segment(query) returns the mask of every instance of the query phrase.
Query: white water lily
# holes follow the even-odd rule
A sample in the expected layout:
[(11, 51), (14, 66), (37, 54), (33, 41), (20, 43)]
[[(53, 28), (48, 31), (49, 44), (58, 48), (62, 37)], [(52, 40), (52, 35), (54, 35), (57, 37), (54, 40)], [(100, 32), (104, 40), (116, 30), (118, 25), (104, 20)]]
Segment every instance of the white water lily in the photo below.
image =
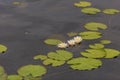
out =
[(69, 40), (67, 41), (69, 45), (73, 46), (74, 44), (75, 46), (75, 42), (73, 38), (72, 40)]
[(63, 42), (63, 43), (58, 44), (57, 46), (60, 48), (67, 48), (68, 46), (68, 44)]
[(83, 40), (82, 37), (78, 36), (74, 37), (74, 39), (75, 43), (79, 43)]

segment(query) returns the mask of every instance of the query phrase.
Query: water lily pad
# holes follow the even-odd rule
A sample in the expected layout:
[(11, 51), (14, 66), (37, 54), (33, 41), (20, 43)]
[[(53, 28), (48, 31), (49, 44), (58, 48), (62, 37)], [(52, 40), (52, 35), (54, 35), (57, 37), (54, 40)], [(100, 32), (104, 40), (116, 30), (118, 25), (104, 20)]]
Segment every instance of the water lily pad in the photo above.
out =
[(0, 68), (0, 80), (7, 80), (7, 74), (6, 74), (4, 69), (1, 65)]
[(47, 58), (47, 56), (45, 55), (38, 55), (34, 57), (34, 60), (46, 60)]
[(106, 53), (103, 49), (88, 49), (84, 52), (81, 52), (81, 55), (85, 57), (92, 58), (101, 58), (105, 57)]
[(106, 9), (102, 11), (104, 12), (103, 13), (112, 15), (113, 14), (119, 13), (120, 11), (120, 10), (114, 9)]
[(91, 2), (83, 1), (81, 1), (77, 3), (74, 3), (74, 6), (79, 7), (88, 7), (92, 5)]
[(70, 37), (77, 36), (79, 34), (76, 32), (71, 32), (66, 34)]
[(42, 76), (42, 75), (46, 74), (47, 71), (46, 68), (40, 65), (28, 65), (24, 66), (18, 69), (18, 74), (21, 76), (27, 76), (32, 75), (34, 77)]
[(106, 58), (112, 58), (116, 57), (120, 55), (120, 51), (113, 49), (108, 48), (104, 49), (106, 53), (105, 59)]
[(7, 47), (1, 44), (0, 45), (0, 53), (3, 53), (7, 51)]
[(91, 8), (93, 7), (89, 8), (84, 8), (80, 11), (86, 14), (96, 14), (100, 12), (101, 12), (101, 10), (97, 8)]
[(84, 27), (88, 30), (98, 31), (99, 29), (103, 29), (103, 30), (107, 29), (107, 25), (106, 25), (102, 23), (94, 22), (90, 22), (84, 25)]
[(101, 38), (102, 36), (100, 32), (87, 31), (84, 32), (79, 33), (79, 35), (83, 38), (81, 39), (91, 40)]
[(102, 65), (102, 62), (100, 60), (88, 58), (80, 57), (78, 58), (74, 58), (66, 63), (71, 65), (70, 66), (70, 67), (75, 70), (90, 70), (95, 69)]
[(49, 58), (57, 60), (62, 60), (63, 61), (71, 59), (73, 56), (73, 54), (71, 52), (63, 50), (56, 50), (56, 52), (49, 52), (48, 55)]
[(46, 65), (52, 65), (54, 67), (60, 66), (64, 64), (65, 62), (66, 61), (62, 61), (51, 59), (47, 59), (43, 61), (43, 64)]
[(63, 42), (57, 39), (46, 39), (44, 42), (49, 45), (57, 45)]
[(89, 45), (90, 48), (96, 49), (100, 49), (104, 48), (104, 45), (99, 43), (97, 43)]
[(101, 44), (110, 44), (112, 42), (109, 40), (101, 40), (101, 42), (100, 40)]
[(7, 80), (23, 80), (21, 76), (17, 75), (9, 75)]

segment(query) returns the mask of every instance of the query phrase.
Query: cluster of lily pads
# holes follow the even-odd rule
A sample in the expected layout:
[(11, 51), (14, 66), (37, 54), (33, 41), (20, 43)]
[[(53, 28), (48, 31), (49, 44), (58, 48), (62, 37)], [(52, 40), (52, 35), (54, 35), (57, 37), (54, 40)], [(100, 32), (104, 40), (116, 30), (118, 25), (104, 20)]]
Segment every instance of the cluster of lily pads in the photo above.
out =
[[(50, 66), (55, 67), (61, 66), (65, 64), (67, 64), (69, 65), (71, 69), (76, 70), (90, 70), (95, 69), (101, 66), (102, 66), (102, 61), (99, 59), (104, 58), (112, 58), (116, 57), (120, 55), (120, 51), (118, 50), (106, 47), (106, 45), (111, 43), (111, 41), (109, 40), (101, 40), (97, 43), (91, 44), (89, 44), (89, 48), (82, 52), (79, 53), (81, 54), (77, 57), (74, 57), (74, 54), (76, 53), (73, 53), (67, 50), (66, 47), (75, 45), (76, 44), (82, 45), (81, 44), (84, 44), (80, 41), (85, 40), (83, 41), (99, 39), (102, 37), (102, 33), (98, 30), (104, 30), (108, 28), (106, 24), (97, 22), (89, 22), (85, 24), (84, 27), (87, 31), (79, 32), (71, 32), (66, 34), (70, 37), (75, 37), (71, 40), (68, 40), (67, 43), (65, 43), (62, 41), (58, 39), (47, 39), (43, 42), (48, 45), (56, 46), (61, 49), (58, 49), (55, 51), (48, 52), (47, 55), (43, 54), (41, 54), (34, 56), (34, 60), (41, 60), (42, 62), (44, 66), (38, 65), (33, 65), (31, 64), (20, 67), (17, 71), (17, 74), (13, 74), (9, 75), (7, 74), (2, 66), (0, 66), (0, 80), (41, 80), (43, 75), (44, 75), (47, 73), (47, 69), (44, 67), (45, 66), (52, 65)], [(81, 12), (88, 14), (95, 14), (101, 12), (101, 10), (97, 8), (89, 7), (93, 4), (90, 2), (85, 1), (81, 1), (79, 2), (74, 4), (74, 6), (83, 8), (82, 9)], [(115, 9), (106, 9), (102, 11), (102, 12), (106, 14), (114, 14), (120, 12), (119, 10)], [(0, 45), (0, 53), (4, 54), (7, 50), (7, 47), (1, 44)], [(16, 5), (20, 4), (18, 2), (14, 2), (15, 6)]]
[(74, 3), (74, 6), (80, 8), (82, 8), (81, 11), (82, 12), (86, 14), (96, 14), (102, 12), (106, 14), (111, 14), (109, 15), (115, 14), (120, 12), (120, 10), (114, 9), (105, 9), (101, 11), (100, 9), (94, 7), (90, 7), (92, 6), (92, 3), (87, 1), (79, 1), (81, 2)]

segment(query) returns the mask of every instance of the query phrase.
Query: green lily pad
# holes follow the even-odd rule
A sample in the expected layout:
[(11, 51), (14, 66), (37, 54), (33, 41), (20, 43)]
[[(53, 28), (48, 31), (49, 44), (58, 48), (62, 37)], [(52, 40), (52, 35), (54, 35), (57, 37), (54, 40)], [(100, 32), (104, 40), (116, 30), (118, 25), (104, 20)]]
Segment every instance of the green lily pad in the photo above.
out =
[(44, 42), (49, 45), (57, 45), (63, 42), (57, 39), (46, 39)]
[(51, 59), (47, 59), (43, 61), (43, 64), (46, 65), (52, 65), (54, 67), (60, 66), (64, 64), (65, 62), (66, 61), (62, 61)]
[(21, 76), (17, 75), (9, 75), (7, 80), (23, 80)]
[(40, 65), (28, 65), (24, 66), (18, 69), (18, 74), (21, 76), (27, 76), (32, 75), (34, 77), (42, 76), (42, 75), (46, 74), (47, 71), (46, 68)]
[(0, 45), (0, 53), (3, 53), (7, 51), (7, 47), (1, 44)]
[(94, 22), (90, 22), (84, 25), (84, 26), (87, 30), (98, 31), (99, 29), (103, 29), (103, 30), (107, 29), (107, 25), (106, 25), (102, 23)]
[(102, 11), (104, 12), (103, 13), (112, 15), (113, 14), (119, 13), (120, 11), (120, 10), (114, 9), (106, 9)]
[(89, 45), (90, 48), (96, 49), (100, 49), (104, 48), (104, 45), (99, 43), (97, 43)]
[(81, 1), (77, 3), (74, 3), (74, 6), (79, 7), (88, 7), (92, 5), (91, 2), (83, 1)]
[(84, 32), (79, 33), (79, 35), (83, 38), (81, 39), (91, 40), (101, 38), (102, 36), (100, 32), (87, 31)]
[(93, 7), (89, 8), (84, 8), (80, 11), (86, 14), (96, 14), (100, 12), (101, 12), (101, 10), (96, 8), (91, 8)]
[(109, 40), (101, 40), (101, 42), (100, 40), (101, 44), (110, 44), (112, 42)]
[(47, 56), (45, 55), (38, 55), (34, 57), (34, 60), (46, 60), (47, 58)]
[(71, 32), (66, 34), (70, 37), (77, 36), (79, 34), (76, 32)]
[(67, 62), (67, 64), (70, 64), (70, 67), (75, 70), (90, 70), (95, 69), (102, 65), (102, 62), (100, 60), (88, 58), (80, 57), (78, 58), (74, 58)]
[(112, 58), (116, 57), (120, 55), (120, 51), (113, 49), (105, 48), (107, 49), (104, 49), (106, 53), (105, 59), (106, 58)]
[(1, 65), (0, 68), (0, 80), (7, 80), (7, 74), (6, 74), (4, 69)]
[(56, 50), (56, 52), (50, 52), (48, 53), (48, 57), (52, 59), (63, 61), (71, 59), (73, 56), (73, 54), (71, 52), (63, 50)]
[(100, 49), (88, 49), (84, 52), (81, 52), (81, 55), (85, 57), (92, 58), (101, 58), (105, 57), (106, 53), (104, 50)]

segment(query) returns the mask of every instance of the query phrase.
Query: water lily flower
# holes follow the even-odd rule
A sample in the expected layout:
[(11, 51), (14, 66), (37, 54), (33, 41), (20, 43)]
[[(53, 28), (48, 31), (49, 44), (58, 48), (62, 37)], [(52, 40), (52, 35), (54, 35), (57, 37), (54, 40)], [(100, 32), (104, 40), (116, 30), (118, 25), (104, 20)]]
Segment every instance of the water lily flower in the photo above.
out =
[(82, 37), (78, 36), (74, 37), (74, 39), (75, 43), (79, 43), (83, 40)]
[(76, 45), (75, 44), (75, 42), (73, 38), (72, 40), (68, 40), (68, 44), (72, 46)]
[(63, 42), (63, 43), (58, 44), (57, 46), (60, 48), (67, 48), (68, 46), (68, 44)]

